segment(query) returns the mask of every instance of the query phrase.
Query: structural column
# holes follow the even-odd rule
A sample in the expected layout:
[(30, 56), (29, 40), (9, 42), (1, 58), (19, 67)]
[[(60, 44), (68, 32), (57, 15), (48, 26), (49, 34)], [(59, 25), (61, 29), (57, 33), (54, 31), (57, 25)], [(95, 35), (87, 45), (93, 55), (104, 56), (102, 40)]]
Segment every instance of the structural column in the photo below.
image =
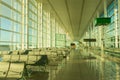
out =
[[(118, 27), (120, 31), (120, 0), (118, 0)], [(119, 39), (120, 39), (120, 32), (118, 33), (119, 34)], [(120, 43), (119, 43), (119, 47), (120, 47)], [(120, 41), (119, 41), (120, 42)]]
[[(104, 29), (105, 25), (102, 25), (104, 26), (100, 26), (102, 27), (101, 30), (101, 40), (102, 38), (101, 45), (101, 52), (102, 50), (101, 55), (103, 58), (104, 56), (104, 52), (105, 44), (105, 40), (104, 36), (105, 34), (105, 30)], [(104, 17), (107, 17), (107, 4), (106, 0), (103, 0), (104, 8)]]
[[(114, 22), (115, 30), (115, 48), (118, 48), (118, 26), (117, 21), (118, 23), (117, 18), (117, 10), (116, 5), (117, 7), (116, 3), (117, 5), (117, 0), (115, 0), (114, 3), (114, 18), (115, 24)], [(119, 1), (120, 0), (118, 0), (118, 1)], [(118, 13), (118, 15), (119, 15), (119, 14)]]
[[(100, 70), (101, 74), (100, 72), (101, 76), (99, 80), (104, 80), (104, 76), (105, 78), (104, 73), (104, 66), (105, 62), (103, 56), (104, 58), (104, 54), (105, 42), (105, 37), (104, 39), (105, 32), (104, 27), (105, 29), (105, 25), (101, 26), (101, 40), (102, 38), (101, 43), (101, 58), (102, 56), (100, 63)], [(104, 9), (104, 17), (107, 17), (107, 1), (105, 0), (103, 0), (104, 7), (103, 11)]]
[(25, 8), (24, 4), (25, 6), (24, 0), (22, 2), (22, 24), (21, 33), (22, 31), (21, 36), (21, 46), (23, 51), (24, 49), (24, 43), (25, 45), (24, 40), (24, 26), (25, 28), (24, 23), (25, 25), (24, 20), (25, 16), (24, 18), (25, 14), (25, 11), (24, 13)]

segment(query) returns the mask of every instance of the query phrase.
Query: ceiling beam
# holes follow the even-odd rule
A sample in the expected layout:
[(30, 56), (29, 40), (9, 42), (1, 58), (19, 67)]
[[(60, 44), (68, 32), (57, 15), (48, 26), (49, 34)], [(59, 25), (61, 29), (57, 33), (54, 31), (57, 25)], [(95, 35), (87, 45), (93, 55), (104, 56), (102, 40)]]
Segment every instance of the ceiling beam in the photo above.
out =
[[(95, 9), (95, 10), (89, 20), (87, 25), (86, 26), (83, 31), (84, 31), (84, 33), (83, 33), (84, 35), (85, 31), (85, 29), (86, 31), (91, 21), (94, 17), (97, 11), (102, 3), (102, 0), (100, 0), (98, 4)], [(80, 34), (80, 38), (83, 36), (82, 34), (81, 36)]]
[(80, 15), (79, 22), (78, 35), (79, 36), (80, 31), (80, 27), (82, 20), (83, 12), (84, 10), (85, 0), (82, 0), (82, 6)]
[(65, 3), (68, 16), (70, 23), (70, 29), (71, 27), (70, 32), (71, 30), (74, 38), (73, 28), (72, 30), (73, 27), (72, 22), (70, 17), (70, 13), (67, 0), (65, 0)]
[(69, 31), (65, 26), (63, 22), (55, 9), (52, 4), (49, 0), (47, 0), (50, 5), (52, 9), (55, 13), (58, 18), (63, 26), (65, 31), (67, 31), (72, 39), (73, 39), (73, 36), (71, 32), (69, 32)]

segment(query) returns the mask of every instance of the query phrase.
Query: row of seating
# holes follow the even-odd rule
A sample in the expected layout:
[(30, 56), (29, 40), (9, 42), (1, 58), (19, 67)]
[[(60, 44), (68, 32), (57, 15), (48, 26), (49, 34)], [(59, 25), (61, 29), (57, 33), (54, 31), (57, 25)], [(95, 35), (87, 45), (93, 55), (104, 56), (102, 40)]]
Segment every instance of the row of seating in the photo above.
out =
[[(1, 56), (2, 60), (1, 61), (3, 62), (0, 62), (0, 65), (3, 65), (3, 63), (5, 67), (1, 66), (0, 67), (0, 78), (10, 78), (10, 77), (14, 78), (14, 77), (18, 78), (22, 77), (23, 79), (22, 75), (24, 75), (23, 72), (25, 73), (27, 73), (23, 71), (27, 71), (28, 74), (29, 71), (27, 70), (31, 69), (31, 67), (27, 67), (28, 65), (35, 69), (33, 66), (40, 66), (38, 67), (39, 69), (41, 65), (42, 66), (46, 67), (46, 65), (50, 65), (50, 66), (54, 65), (54, 66), (56, 65), (57, 67), (59, 63), (64, 57), (62, 56), (65, 56), (70, 53), (69, 49), (50, 49), (46, 48), (48, 49), (31, 49), (27, 50), (11, 51), (9, 52), (5, 51), (1, 52)], [(13, 69), (15, 68), (15, 70), (11, 70)], [(15, 77), (10, 76), (12, 75)]]
[(22, 78), (23, 74), (24, 67), (24, 63), (18, 63), (4, 62), (0, 62), (0, 80), (5, 79), (3, 80), (12, 79), (10, 78), (14, 79), (18, 79)]
[(42, 56), (38, 56), (28, 55), (3, 55), (2, 57), (2, 61), (5, 62), (21, 62), (30, 63), (31, 62), (32, 63), (38, 61), (41, 57)]

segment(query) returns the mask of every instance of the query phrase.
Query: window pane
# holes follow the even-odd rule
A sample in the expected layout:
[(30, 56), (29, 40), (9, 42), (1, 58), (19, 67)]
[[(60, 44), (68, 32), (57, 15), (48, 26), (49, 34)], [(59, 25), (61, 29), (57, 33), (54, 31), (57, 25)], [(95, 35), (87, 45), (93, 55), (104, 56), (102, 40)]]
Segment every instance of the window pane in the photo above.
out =
[(1, 36), (0, 41), (11, 41), (12, 35), (12, 33), (10, 32), (5, 31), (1, 31)]
[(0, 14), (6, 16), (7, 17), (11, 17), (12, 15), (12, 10), (6, 6), (1, 4), (1, 9), (0, 7), (1, 11)]
[(12, 6), (12, 0), (0, 0), (6, 3), (11, 6)]
[(1, 18), (1, 28), (4, 29), (8, 30), (12, 30), (12, 21), (9, 20), (4, 18)]

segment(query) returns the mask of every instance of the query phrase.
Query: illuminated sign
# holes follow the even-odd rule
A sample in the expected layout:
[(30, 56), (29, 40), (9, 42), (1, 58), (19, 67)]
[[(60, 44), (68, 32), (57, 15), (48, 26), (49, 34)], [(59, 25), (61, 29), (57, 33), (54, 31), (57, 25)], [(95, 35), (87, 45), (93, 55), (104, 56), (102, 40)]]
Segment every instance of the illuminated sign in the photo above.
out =
[(95, 22), (95, 26), (106, 25), (110, 24), (111, 22), (111, 18), (107, 17), (105, 18), (96, 18)]

